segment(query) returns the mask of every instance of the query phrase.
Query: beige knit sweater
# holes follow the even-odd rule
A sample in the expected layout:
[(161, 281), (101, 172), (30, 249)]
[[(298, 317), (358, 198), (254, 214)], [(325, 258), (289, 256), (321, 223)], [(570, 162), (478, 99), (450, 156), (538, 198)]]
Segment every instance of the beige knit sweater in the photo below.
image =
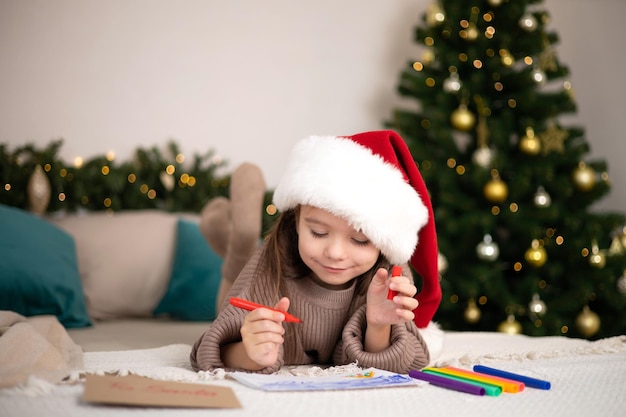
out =
[[(273, 373), (285, 365), (303, 365), (307, 364), (326, 365), (341, 365), (355, 363), (363, 367), (373, 367), (406, 374), (409, 370), (423, 368), (428, 364), (429, 356), (426, 344), (413, 322), (392, 326), (391, 346), (382, 352), (372, 353), (364, 351), (363, 342), (366, 325), (365, 306), (365, 296), (355, 295), (355, 285), (343, 290), (331, 290), (320, 286), (308, 277), (291, 279), (285, 282), (290, 302), (289, 312), (303, 320), (303, 323), (283, 323), (286, 329), (284, 345), (280, 349), (277, 362), (272, 366), (262, 369), (259, 373)], [(241, 340), (240, 329), (247, 311), (227, 305), (207, 330), (194, 344), (190, 357), (192, 367), (196, 370), (210, 370), (224, 367), (219, 348), (229, 343)], [(256, 272), (261, 252), (265, 247), (261, 247), (248, 263), (235, 282), (229, 296), (247, 299), (264, 305), (273, 306), (278, 300), (275, 293), (276, 284), (268, 276), (259, 276)], [(360, 298), (350, 308), (352, 297)], [(254, 292), (249, 284), (255, 280)]]

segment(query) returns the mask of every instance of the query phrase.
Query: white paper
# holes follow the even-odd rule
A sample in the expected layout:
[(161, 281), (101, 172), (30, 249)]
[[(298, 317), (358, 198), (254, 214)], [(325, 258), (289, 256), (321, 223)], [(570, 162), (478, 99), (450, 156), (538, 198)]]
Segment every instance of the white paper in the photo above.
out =
[(359, 372), (325, 376), (302, 376), (280, 375), (270, 375), (240, 372), (228, 373), (230, 377), (250, 387), (266, 391), (300, 391), (333, 390), (362, 389), (416, 385), (424, 383), (408, 376), (374, 368), (369, 368)]

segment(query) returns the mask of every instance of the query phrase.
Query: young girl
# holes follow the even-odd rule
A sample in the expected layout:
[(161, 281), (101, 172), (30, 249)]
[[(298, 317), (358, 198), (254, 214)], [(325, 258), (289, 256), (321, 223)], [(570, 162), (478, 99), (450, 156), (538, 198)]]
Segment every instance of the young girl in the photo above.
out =
[[(346, 137), (314, 136), (298, 142), (292, 151), (286, 172), (274, 192), (274, 204), (281, 213), (263, 244), (246, 265), (232, 286), (229, 296), (246, 299), (276, 309), (260, 308), (248, 311), (224, 304), (218, 317), (194, 345), (190, 357), (193, 368), (200, 371), (221, 368), (267, 373), (275, 372), (285, 365), (358, 363), (361, 367), (374, 367), (400, 373), (423, 368), (441, 347), (442, 333), (431, 321), (441, 299), (437, 265), (438, 252), (433, 214), (428, 192), (412, 157), (401, 137), (392, 131), (375, 131)], [(422, 278), (421, 291), (417, 291), (408, 261)], [(390, 277), (389, 269), (393, 265), (404, 265), (402, 276)], [(284, 311), (302, 319), (301, 323), (285, 322)], [(388, 298), (389, 291), (395, 292), (395, 296)]]

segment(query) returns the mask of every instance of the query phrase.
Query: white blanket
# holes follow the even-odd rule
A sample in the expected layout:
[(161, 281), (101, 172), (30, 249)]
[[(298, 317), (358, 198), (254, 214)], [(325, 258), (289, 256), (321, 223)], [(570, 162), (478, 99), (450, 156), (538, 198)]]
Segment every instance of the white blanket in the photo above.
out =
[[(518, 394), (503, 394), (498, 397), (480, 397), (448, 390), (426, 384), (416, 387), (373, 389), (358, 391), (334, 391), (291, 393), (269, 393), (252, 389), (226, 378), (223, 372), (193, 372), (189, 366), (190, 345), (170, 345), (155, 349), (108, 352), (86, 352), (84, 358), (84, 370), (72, 372), (65, 385), (54, 385), (34, 377), (22, 386), (0, 391), (0, 415), (4, 417), (37, 415), (56, 416), (80, 416), (96, 414), (102, 416), (178, 416), (207, 415), (292, 417), (299, 416), (357, 416), (361, 417), (387, 415), (460, 416), (533, 416), (584, 416), (599, 415), (606, 417), (626, 415), (626, 335), (593, 342), (562, 337), (537, 338), (490, 333), (446, 333), (443, 354), (434, 362), (434, 366), (450, 365), (468, 369), (475, 364), (482, 364), (550, 381), (553, 387), (548, 392), (529, 388)], [(158, 379), (225, 385), (233, 388), (244, 408), (234, 410), (192, 410), (98, 406), (81, 403), (83, 386), (80, 382), (84, 373), (133, 373)], [(282, 371), (294, 374), (319, 375), (356, 368), (356, 365), (327, 369), (312, 367), (287, 368)]]

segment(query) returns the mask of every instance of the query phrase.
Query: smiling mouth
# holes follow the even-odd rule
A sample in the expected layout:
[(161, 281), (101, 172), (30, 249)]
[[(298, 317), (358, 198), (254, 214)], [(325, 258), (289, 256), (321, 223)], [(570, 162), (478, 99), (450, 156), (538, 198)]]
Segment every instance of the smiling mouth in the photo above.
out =
[(345, 268), (336, 268), (327, 266), (323, 266), (324, 270), (328, 272), (333, 274), (337, 274), (341, 273), (345, 271)]

